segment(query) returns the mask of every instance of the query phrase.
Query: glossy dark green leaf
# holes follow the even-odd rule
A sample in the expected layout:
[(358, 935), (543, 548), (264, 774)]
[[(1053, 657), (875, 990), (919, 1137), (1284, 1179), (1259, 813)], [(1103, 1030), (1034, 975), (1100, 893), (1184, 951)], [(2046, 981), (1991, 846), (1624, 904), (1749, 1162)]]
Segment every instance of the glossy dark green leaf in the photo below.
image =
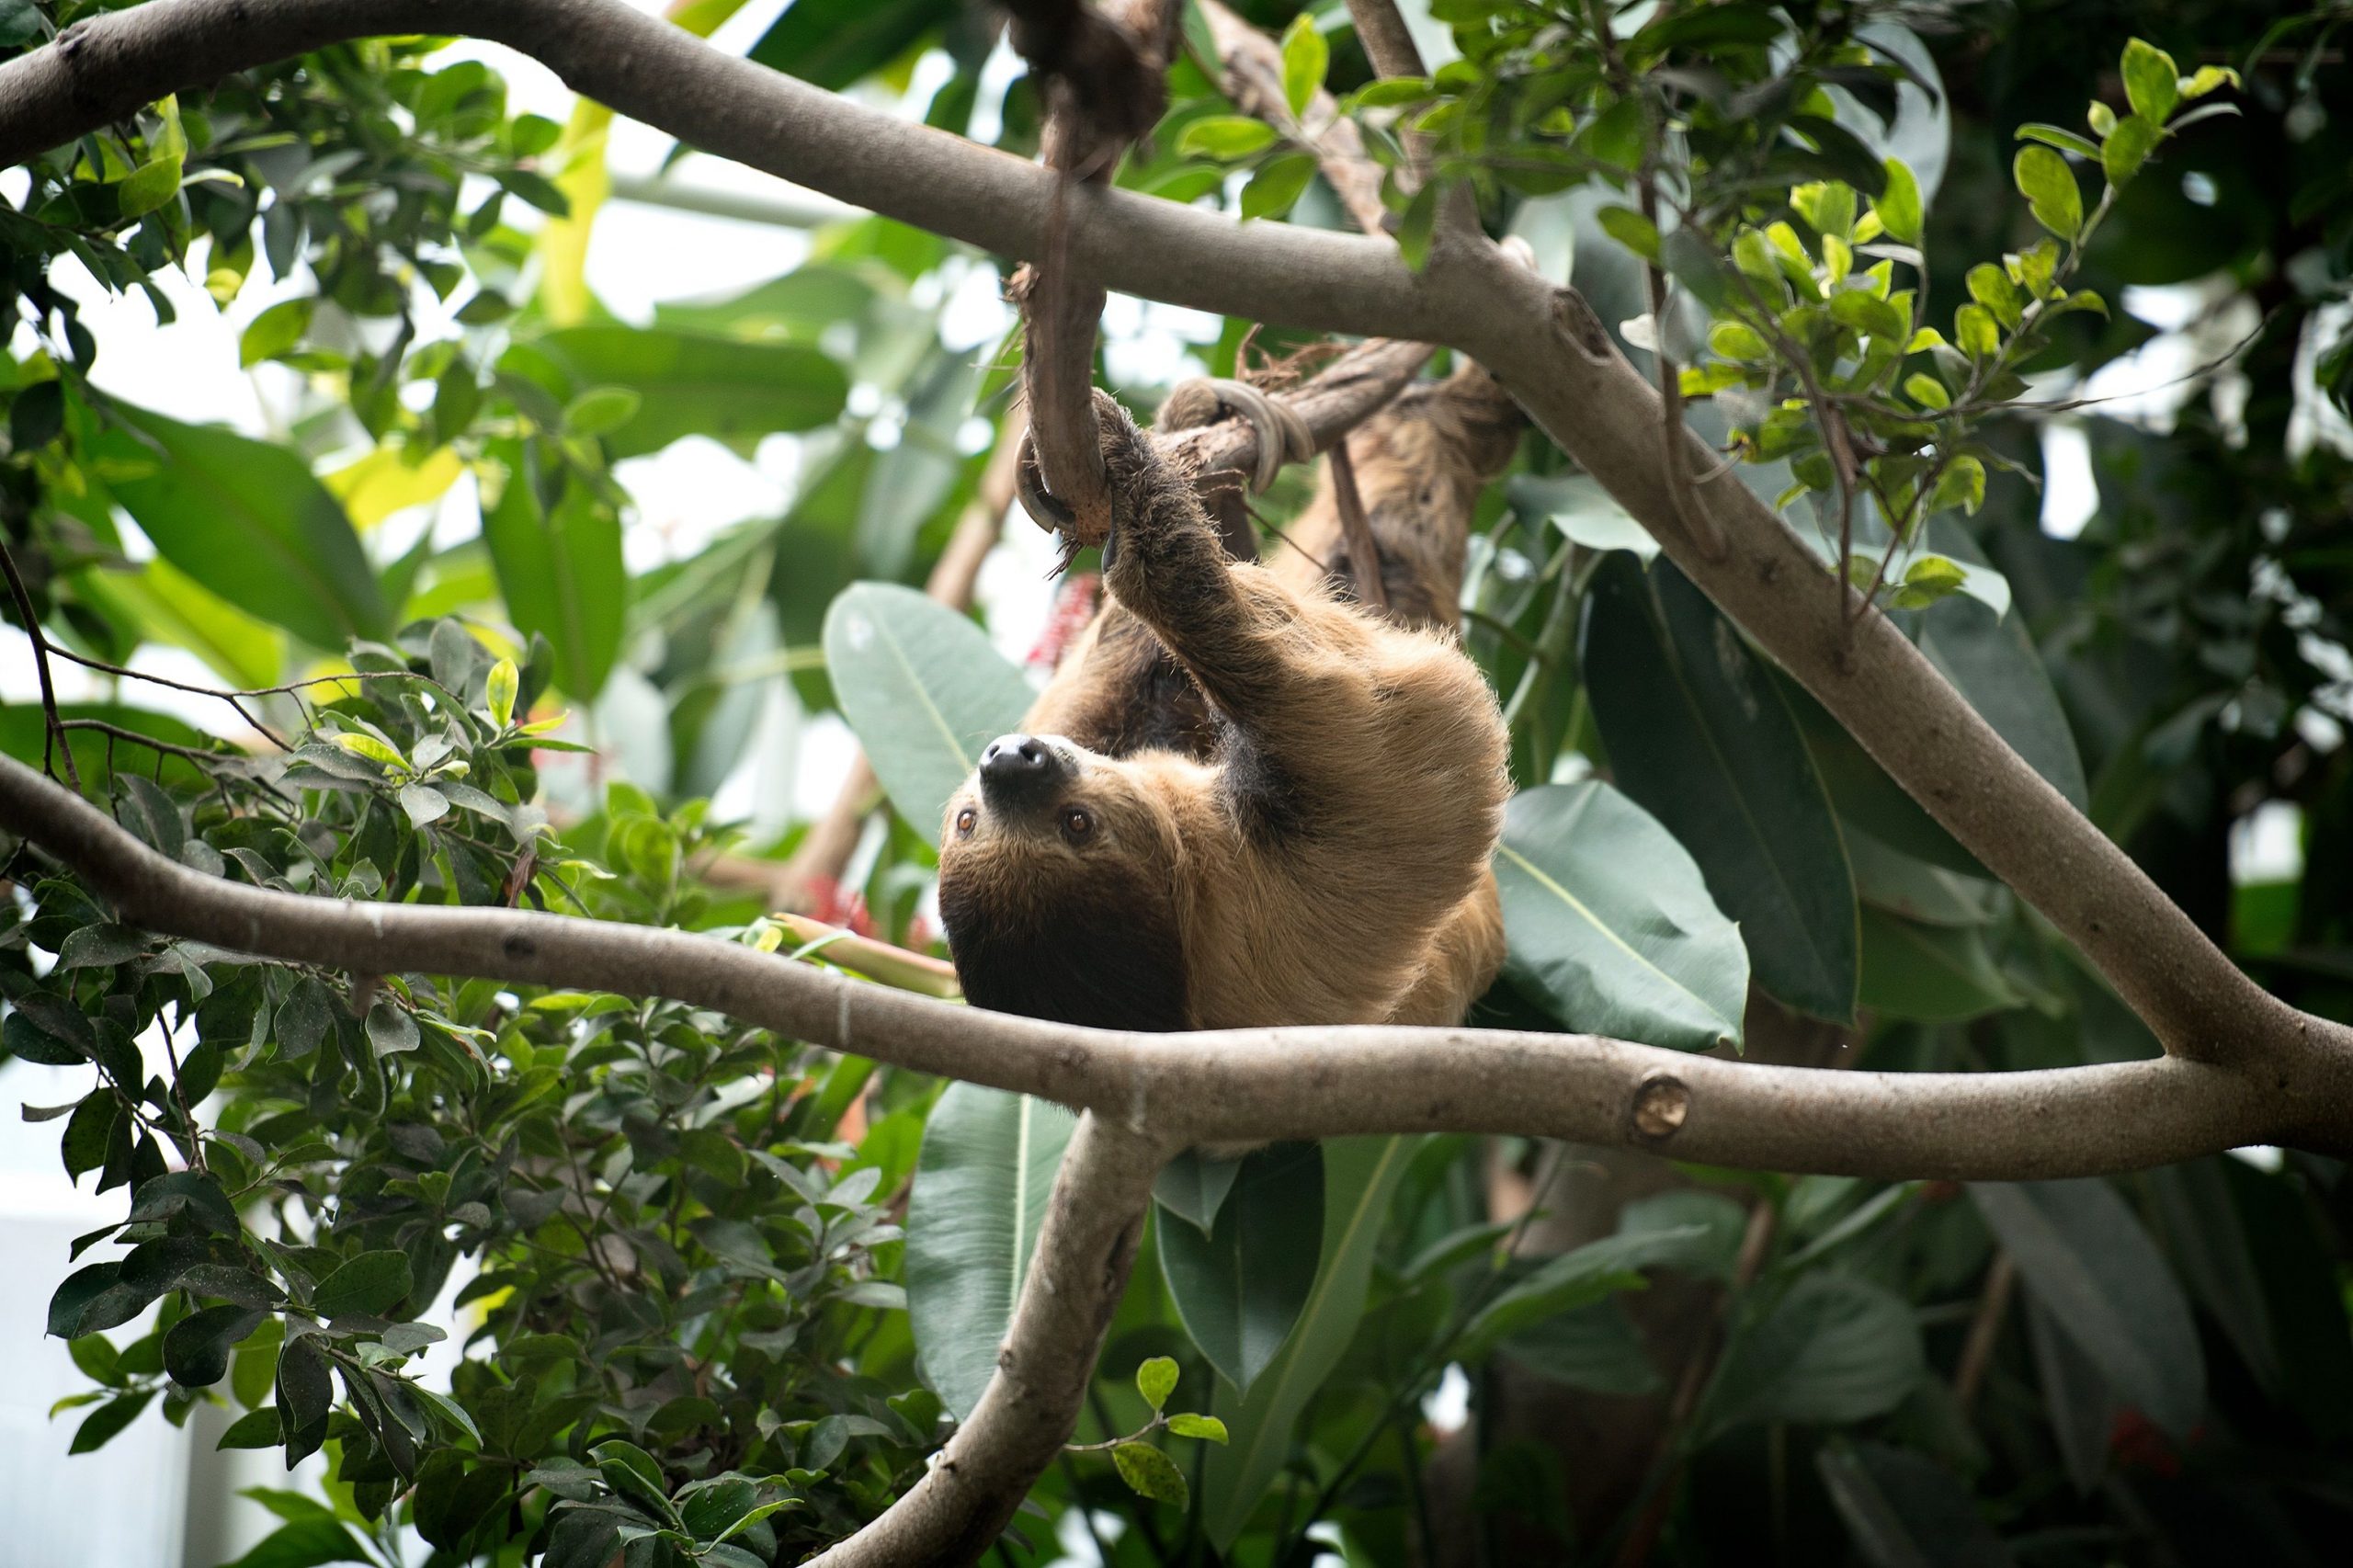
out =
[(1617, 785), (1659, 819), (1698, 862), (1717, 906), (1740, 925), (1756, 982), (1801, 1011), (1838, 1022), (1852, 1019), (1859, 968), (1856, 899), (1847, 856), (1826, 792), (1778, 688), (1732, 626), (1670, 562), (1656, 562), (1646, 572), (1631, 555), (1614, 554), (1596, 574), (1584, 633), (1583, 669)]
[(216, 1178), (201, 1171), (175, 1171), (159, 1175), (138, 1185), (129, 1217), (134, 1222), (169, 1219), (184, 1215), (215, 1233), (234, 1236), (241, 1229), (234, 1208)]
[(1859, 896), (1865, 904), (1920, 924), (1938, 926), (1970, 926), (1984, 924), (1999, 915), (2006, 903), (1999, 885), (1987, 880), (1964, 875), (1893, 849), (1869, 833), (1848, 823), (1844, 835)]
[(1639, 1396), (1661, 1392), (1665, 1384), (1622, 1304), (1615, 1300), (1602, 1300), (1542, 1319), (1499, 1341), (1495, 1352), (1514, 1365), (1552, 1381), (1596, 1393)]
[(901, 818), (926, 837), (938, 831), (949, 800), (972, 770), (986, 741), (1017, 727), (1034, 695), (1017, 670), (991, 646), (987, 637), (970, 619), (910, 588), (862, 582), (838, 595), (825, 619), (824, 640), (831, 679), (841, 705)]
[(1949, 870), (1984, 879), (1984, 869), (1870, 756), (1845, 728), (1810, 693), (1777, 670), (1776, 681), (1807, 743), (1808, 750), (1842, 821), (1859, 826), (1890, 847)]
[(1046, 1102), (960, 1082), (949, 1086), (927, 1119), (909, 1202), (904, 1274), (915, 1345), (927, 1381), (960, 1419), (969, 1415), (987, 1385), (1045, 1214), (1056, 1171), (1076, 1121), (1068, 1110)]
[(1468, 1360), (1483, 1356), (1497, 1342), (1552, 1317), (1587, 1306), (1620, 1291), (1643, 1288), (1642, 1268), (1684, 1259), (1708, 1234), (1705, 1227), (1695, 1225), (1620, 1233), (1597, 1240), (1546, 1260), (1489, 1301), (1462, 1329), (1458, 1352)]
[(1211, 1158), (1197, 1149), (1188, 1149), (1165, 1165), (1155, 1182), (1154, 1196), (1160, 1206), (1204, 1235), (1208, 1235), (1241, 1170), (1242, 1161), (1237, 1158)]
[(188, 1388), (209, 1387), (227, 1375), (232, 1350), (262, 1321), (263, 1312), (243, 1306), (224, 1305), (200, 1309), (173, 1325), (164, 1337), (163, 1353), (165, 1369), (176, 1383)]
[(543, 505), (535, 472), (540, 455), (518, 443), (497, 443), (492, 450), (508, 468), (507, 481), (495, 506), (483, 514), (483, 530), (509, 613), (520, 631), (545, 636), (556, 653), (556, 682), (567, 695), (585, 702), (600, 693), (618, 653), (626, 627), (627, 578), (619, 517), (581, 482), (568, 477), (562, 481), (552, 506)]
[(0, 1025), (0, 1040), (10, 1053), (28, 1062), (51, 1066), (79, 1066), (90, 1061), (97, 1042), (88, 1020), (74, 1005), (61, 997), (37, 994), (14, 1000), (4, 1025)]
[(2087, 1359), (2097, 1367), (2116, 1393), (2179, 1440), (2205, 1415), (2206, 1375), (2202, 1348), (2180, 1283), (2130, 1207), (2101, 1179), (2022, 1184), (1978, 1183), (1970, 1187), (1977, 1207), (2018, 1266), (2021, 1279)]
[(1338, 1364), (1363, 1313), (1376, 1249), (1392, 1196), (1421, 1141), (1415, 1138), (1327, 1139), (1324, 1145), (1325, 1184), (1322, 1249), (1313, 1289), (1287, 1342), (1245, 1398), (1221, 1386), (1216, 1409), (1230, 1433), (1230, 1444), (1207, 1450), (1203, 1473), (1201, 1519), (1211, 1540), (1223, 1551), (1236, 1540), (1290, 1452), (1293, 1430), (1309, 1400)]
[(848, 392), (848, 379), (836, 360), (808, 345), (746, 341), (665, 329), (597, 325), (561, 329), (536, 340), (536, 346), (570, 371), (580, 389), (611, 386), (633, 391), (641, 400), (632, 415), (602, 436), (608, 452), (617, 459), (652, 453), (689, 434), (708, 437), (747, 451), (767, 434), (809, 430), (839, 417)]
[(1324, 1161), (1316, 1143), (1281, 1143), (1254, 1152), (1245, 1161), (1208, 1236), (1188, 1223), (1163, 1225), (1158, 1233), (1160, 1261), (1173, 1303), (1195, 1345), (1234, 1389), (1245, 1394), (1272, 1360), (1302, 1312), (1313, 1284), (1324, 1205)]
[(325, 1357), (311, 1335), (290, 1339), (280, 1350), (276, 1375), (277, 1406), (280, 1415), (287, 1462), (290, 1468), (320, 1447), (324, 1438), (333, 1401), (332, 1381)]
[(275, 1448), (281, 1439), (280, 1415), (275, 1406), (265, 1405), (246, 1412), (231, 1424), (214, 1446), (218, 1450)]
[(293, 450), (215, 427), (187, 426), (126, 404), (114, 405), (128, 428), (107, 428), (94, 442), (93, 459), (109, 464), (108, 487), (165, 560), (229, 603), (296, 634), (318, 648), (339, 652), (354, 638), (386, 639), (392, 623), (374, 573), (343, 508)]
[[(1974, 598), (1955, 595), (1917, 614), (1915, 642), (1986, 721), (2030, 766), (2081, 811), (2089, 799), (2081, 759), (2071, 730), (2040, 658), (2018, 616), (1997, 618), (1990, 608)], [(1946, 548), (1956, 530), (1931, 529), (1938, 547), (1959, 559), (1973, 559), (1969, 551)]]
[(1703, 1050), (1741, 1039), (1749, 960), (1737, 929), (1715, 908), (1699, 871), (1680, 845), (1642, 809), (1605, 783), (1588, 781), (1526, 790), (1511, 801), (1495, 864), (1509, 945), (1505, 974), (1524, 995), (1538, 1001), (1566, 1028), (1680, 1049)]

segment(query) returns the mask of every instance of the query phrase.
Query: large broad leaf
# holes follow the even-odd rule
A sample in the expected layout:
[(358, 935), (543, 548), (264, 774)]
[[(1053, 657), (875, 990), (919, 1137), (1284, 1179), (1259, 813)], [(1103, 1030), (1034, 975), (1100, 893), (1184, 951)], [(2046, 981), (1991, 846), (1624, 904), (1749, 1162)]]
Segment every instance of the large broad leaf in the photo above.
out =
[(1316, 1143), (1282, 1143), (1255, 1152), (1245, 1160), (1207, 1236), (1188, 1221), (1163, 1222), (1158, 1231), (1160, 1262), (1170, 1294), (1187, 1331), (1218, 1372), (1245, 1394), (1274, 1358), (1304, 1307), (1314, 1281), (1324, 1198), (1324, 1160)]
[[(1919, 646), (2005, 741), (2079, 810), (2086, 810), (2089, 799), (2082, 762), (2071, 730), (2040, 658), (2019, 616), (2001, 617), (1979, 601), (1956, 595), (1915, 614), (1899, 615)], [(1946, 518), (1931, 525), (1931, 542), (1941, 552), (1972, 563), (1983, 563), (1986, 558), (1964, 528)]]
[(1284, 1346), (1244, 1398), (1221, 1386), (1214, 1407), (1231, 1434), (1228, 1446), (1211, 1448), (1206, 1458), (1200, 1500), (1203, 1525), (1221, 1551), (1230, 1549), (1290, 1452), (1293, 1427), (1308, 1401), (1345, 1353), (1363, 1312), (1375, 1249), (1392, 1194), (1421, 1140), (1400, 1137), (1335, 1139), (1324, 1143), (1325, 1182), (1323, 1239), (1314, 1284)]
[(616, 459), (654, 452), (684, 436), (700, 434), (746, 450), (767, 434), (805, 430), (831, 423), (841, 414), (848, 390), (846, 373), (832, 358), (804, 344), (755, 343), (684, 332), (615, 326), (584, 326), (558, 330), (535, 343), (572, 374), (576, 392), (608, 385), (626, 388), (640, 394), (636, 412), (602, 437)]
[(1775, 670), (1775, 681), (1806, 740), (1808, 749), (1842, 821), (1865, 830), (1890, 847), (1947, 869), (1983, 879), (1986, 873), (1976, 859), (1900, 787), (1820, 702), (1791, 678)]
[(1604, 783), (1588, 781), (1525, 790), (1511, 801), (1495, 862), (1508, 939), (1506, 971), (1517, 990), (1572, 1029), (1693, 1051), (1740, 1040), (1749, 956), (1735, 927), (1712, 904), (1699, 872), (1678, 843), (1638, 806)]
[(2023, 1184), (1975, 1184), (1970, 1189), (1978, 1208), (2012, 1257), (2028, 1288), (2119, 1396), (2177, 1439), (2185, 1437), (2204, 1415), (2205, 1369), (2201, 1346), (2182, 1287), (2130, 1207), (2101, 1179)]
[(1854, 1277), (1820, 1272), (1805, 1274), (1751, 1326), (1736, 1336), (1704, 1401), (1702, 1427), (1714, 1433), (1745, 1423), (1843, 1423), (1863, 1420), (1893, 1409), (1924, 1375), (1926, 1362), (1919, 1329), (1910, 1304), (1880, 1286)]
[(2147, 1176), (2166, 1249), (2199, 1303), (2220, 1324), (2244, 1362), (2267, 1392), (2279, 1392), (2283, 1367), (2264, 1295), (2263, 1280), (2242, 1215), (2232, 1193), (2228, 1157), (2219, 1156), (2157, 1168)]
[(1967, 1487), (1953, 1474), (1920, 1454), (1880, 1444), (1852, 1444), (1839, 1440), (1817, 1452), (1816, 1468), (1861, 1560), (1872, 1568), (2006, 1568), (2015, 1559), (1986, 1521)]
[(115, 623), (135, 628), (143, 638), (188, 649), (235, 687), (249, 688), (276, 685), (282, 677), (287, 639), (281, 631), (237, 608), (159, 556), (129, 572), (93, 568), (76, 576), (77, 590)]
[(1854, 883), (1830, 801), (1799, 731), (1772, 680), (1727, 620), (1670, 562), (1643, 569), (1631, 554), (1618, 553), (1596, 575), (1584, 629), (1585, 679), (1618, 786), (1657, 817), (1697, 860), (1718, 906), (1741, 926), (1756, 981), (1776, 997), (1809, 1014), (1841, 1022), (1852, 1020), (1856, 996), (1859, 942)]
[(960, 8), (955, 0), (795, 0), (749, 52), (749, 59), (837, 92), (904, 55), (923, 36), (956, 17)]
[(904, 1274), (910, 1323), (924, 1373), (943, 1402), (960, 1419), (969, 1416), (987, 1386), (1043, 1221), (1056, 1172), (1076, 1121), (1070, 1112), (1050, 1103), (965, 1083), (955, 1083), (941, 1096), (926, 1126), (908, 1206)]
[(866, 583), (853, 585), (836, 597), (824, 620), (824, 644), (836, 697), (899, 814), (921, 832), (938, 824), (951, 796), (974, 767), (987, 740), (1017, 728), (1034, 697), (1027, 683), (971, 619), (912, 589), (892, 585)]
[(1498, 1341), (1563, 1313), (1584, 1308), (1625, 1290), (1640, 1290), (1644, 1284), (1640, 1270), (1653, 1266), (1687, 1264), (1709, 1238), (1706, 1227), (1696, 1225), (1641, 1230), (1599, 1239), (1542, 1262), (1488, 1302), (1464, 1327), (1457, 1349), (1466, 1362), (1480, 1358)]
[(2054, 1443), (2078, 1494), (2089, 1495), (2106, 1473), (2119, 1402), (2103, 1375), (2057, 1324), (2051, 1311), (2030, 1295), (2023, 1301), (2031, 1349)]
[(2022, 999), (1995, 963), (1979, 928), (1919, 924), (1867, 906), (1862, 913), (1862, 1005), (1878, 1014), (1925, 1021), (1957, 1021), (2019, 1005)]
[(483, 527), (508, 610), (518, 631), (544, 634), (555, 651), (557, 685), (577, 700), (590, 701), (602, 690), (620, 649), (626, 623), (627, 577), (619, 517), (588, 487), (568, 474), (560, 478), (551, 506), (543, 495), (536, 448), (502, 441), (493, 450), (507, 466), (507, 480), (495, 506), (483, 514)]
[(1496, 1346), (1497, 1353), (1514, 1364), (1548, 1380), (1597, 1393), (1643, 1395), (1660, 1392), (1665, 1384), (1621, 1302), (1607, 1299), (1552, 1317), (1512, 1335)]
[(1969, 876), (1887, 846), (1875, 836), (1849, 824), (1844, 832), (1859, 895), (1864, 903), (1911, 920), (1934, 926), (1972, 926), (1985, 924), (2001, 913), (2005, 903), (2000, 884)]
[(339, 504), (294, 451), (219, 428), (186, 425), (118, 403), (113, 409), (129, 428), (107, 428), (92, 441), (92, 454), (111, 491), (166, 560), (227, 602), (324, 650), (339, 651), (356, 637), (381, 640), (390, 635), (391, 618), (366, 553)]

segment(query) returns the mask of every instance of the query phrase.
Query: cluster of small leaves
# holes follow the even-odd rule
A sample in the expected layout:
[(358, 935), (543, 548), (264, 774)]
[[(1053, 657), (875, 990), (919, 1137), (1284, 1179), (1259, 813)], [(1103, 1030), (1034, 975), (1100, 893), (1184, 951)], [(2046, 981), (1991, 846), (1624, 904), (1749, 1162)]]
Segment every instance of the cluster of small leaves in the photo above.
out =
[[(1171, 122), (1183, 125), (1175, 142), (1180, 162), (1146, 187), (1155, 193), (1183, 200), (1222, 184), (1229, 172), (1245, 168), (1250, 172), (1237, 199), (1243, 219), (1282, 218), (1290, 212), (1316, 173), (1318, 158), (1307, 143), (1310, 103), (1324, 83), (1329, 65), (1329, 46), (1310, 15), (1303, 13), (1292, 19), (1280, 40), (1287, 120), (1279, 127), (1257, 117), (1217, 112), (1215, 100), (1207, 95), (1175, 105)], [(1214, 59), (1214, 45), (1205, 52)]]
[[(130, 1249), (74, 1271), (56, 1290), (48, 1321), (96, 1382), (74, 1451), (97, 1449), (158, 1397), (176, 1422), (218, 1390), (244, 1408), (223, 1443), (329, 1455), (341, 1520), (382, 1542), (404, 1524), (458, 1557), (525, 1546), (584, 1568), (640, 1540), (631, 1561), (765, 1564), (848, 1531), (891, 1501), (936, 1439), (940, 1405), (909, 1379), (891, 1201), (913, 1160), (912, 1141), (843, 1144), (835, 1128), (870, 1080), (862, 1062), (817, 1070), (802, 1048), (680, 1004), (402, 973), (363, 978), (256, 960), (122, 926), (68, 878), (29, 876), (33, 903), (0, 949), (7, 1051), (31, 1062), (97, 1068), (97, 1085), (78, 1101), (26, 1112), (63, 1119), (66, 1173), (129, 1192), (127, 1217), (77, 1240)], [(774, 951), (779, 931), (687, 887), (688, 857), (725, 842), (697, 808), (662, 816), (643, 796), (618, 789), (606, 814), (558, 839), (534, 806), (533, 750), (555, 745), (529, 717), (548, 655), (517, 667), (448, 621), (413, 628), (398, 647), (357, 647), (348, 677), (287, 755), (213, 766), (181, 791), (126, 771), (109, 778), (117, 816), (155, 849), (203, 872), (261, 887), (400, 903), (523, 905), (691, 925)], [(444, 1331), (420, 1322), (468, 1261), (451, 1301), (464, 1340), (443, 1392), (412, 1361)], [(106, 1335), (153, 1309), (153, 1326), (125, 1344)], [(308, 1512), (287, 1530), (330, 1528)], [(151, 1071), (142, 1039), (169, 1062)]]
[(1204, 1440), (1222, 1445), (1228, 1441), (1227, 1426), (1216, 1417), (1192, 1413), (1167, 1414), (1164, 1408), (1180, 1380), (1178, 1362), (1165, 1356), (1148, 1358), (1139, 1365), (1135, 1376), (1136, 1390), (1152, 1412), (1152, 1420), (1140, 1431), (1107, 1443), (1074, 1446), (1080, 1449), (1108, 1448), (1119, 1477), (1137, 1494), (1183, 1510), (1191, 1506), (1190, 1488), (1176, 1461), (1165, 1451), (1144, 1439), (1164, 1429), (1174, 1437)]
[[(1729, 222), (1731, 268), (1701, 261), (1675, 270), (1717, 317), (1708, 337), (1714, 361), (1682, 373), (1684, 393), (1724, 401), (1741, 453), (1754, 461), (1788, 460), (1795, 481), (1781, 504), (1809, 494), (1836, 496), (1847, 573), (1866, 594), (1875, 590), (1928, 517), (1953, 507), (1972, 515), (1984, 499), (1987, 465), (2005, 461), (1972, 432), (2026, 389), (2022, 372), (2051, 345), (2052, 325), (2068, 312), (2108, 310), (2097, 293), (2067, 287), (2094, 233), (2153, 151), (2183, 125), (2229, 106), (2178, 112), (2188, 102), (2237, 80), (2234, 72), (2210, 66), (2185, 79), (2165, 53), (2136, 39), (2124, 51), (2121, 72), (2133, 112), (2122, 117), (2094, 100), (2086, 119), (2097, 142), (2052, 125), (2027, 124), (2012, 167), (2015, 186), (2046, 235), (1993, 263), (1972, 266), (1949, 337), (1927, 320), (1920, 289), (1893, 287), (1898, 263), (1926, 280), (1920, 195), (1908, 169), (1891, 158), (1873, 197), (1838, 181), (1809, 182), (1787, 192), (1786, 217), (1749, 210)], [(1896, 608), (1918, 608), (1962, 586), (1963, 569), (1942, 556), (1916, 552), (1893, 587)], [(1857, 500), (1867, 499), (1897, 543), (1895, 549), (1856, 551), (1852, 539)], [(2105, 181), (2098, 201), (2087, 211), (2070, 156), (2097, 166)]]

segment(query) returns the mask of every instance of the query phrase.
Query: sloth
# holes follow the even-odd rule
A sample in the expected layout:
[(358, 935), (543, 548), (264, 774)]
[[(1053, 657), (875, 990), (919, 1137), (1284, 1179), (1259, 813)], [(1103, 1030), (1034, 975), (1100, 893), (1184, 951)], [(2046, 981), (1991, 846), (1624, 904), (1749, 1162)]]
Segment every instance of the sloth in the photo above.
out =
[(940, 849), (939, 907), (961, 983), (972, 1005), (1077, 1025), (1146, 1032), (1298, 1024), (1457, 1023), (1493, 980), (1504, 950), (1491, 859), (1507, 792), (1506, 733), (1492, 692), (1453, 633), (1468, 519), (1480, 483), (1509, 456), (1518, 417), (1494, 382), (1474, 369), (1409, 392), (1351, 443), (1381, 562), (1385, 610), (1360, 604), (1327, 483), (1271, 564), (1232, 560), (1187, 475), (1171, 469), (1115, 401), (1098, 391), (1095, 400), (1112, 508), (1103, 557), (1108, 600), (1016, 733), (994, 739), (947, 809)]

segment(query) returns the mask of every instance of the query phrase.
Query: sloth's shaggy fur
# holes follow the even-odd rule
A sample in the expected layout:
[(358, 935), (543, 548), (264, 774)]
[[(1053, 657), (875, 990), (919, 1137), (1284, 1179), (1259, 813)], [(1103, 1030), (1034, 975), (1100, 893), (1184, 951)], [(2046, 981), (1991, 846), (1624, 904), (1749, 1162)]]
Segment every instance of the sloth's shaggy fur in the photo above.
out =
[(1024, 722), (1040, 748), (1034, 788), (990, 790), (977, 772), (949, 804), (941, 846), (940, 907), (964, 992), (975, 1005), (1078, 1024), (1147, 1030), (1323, 1023), (1457, 1023), (1500, 966), (1504, 940), (1490, 861), (1506, 794), (1506, 734), (1492, 694), (1453, 632), (1468, 520), (1480, 486), (1510, 455), (1518, 417), (1493, 381), (1473, 369), (1411, 392), (1357, 434), (1350, 449), (1382, 562), (1387, 613), (1359, 608), (1328, 481), (1269, 564), (1231, 561), (1186, 475), (1170, 470), (1114, 401), (1097, 393), (1102, 448), (1114, 502), (1105, 574), (1110, 597)]

